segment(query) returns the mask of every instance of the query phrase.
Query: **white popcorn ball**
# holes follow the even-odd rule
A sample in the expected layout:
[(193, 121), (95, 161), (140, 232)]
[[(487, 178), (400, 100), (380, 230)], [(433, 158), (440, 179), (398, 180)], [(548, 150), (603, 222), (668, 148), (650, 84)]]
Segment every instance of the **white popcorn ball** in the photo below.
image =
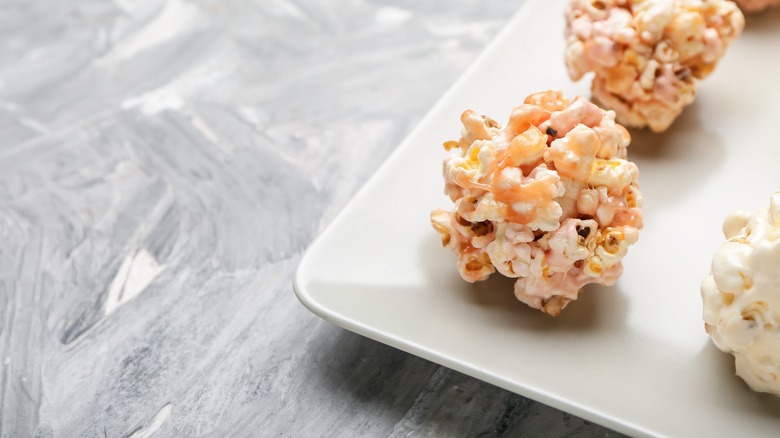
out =
[(564, 55), (569, 75), (572, 80), (578, 80), (589, 72), (593, 73), (592, 98), (604, 107), (615, 111), (618, 123), (637, 128), (649, 127), (654, 133), (666, 130), (688, 105), (693, 102), (695, 94), (695, 81), (706, 77), (712, 72), (730, 44), (743, 30), (744, 18), (738, 7), (730, 0), (570, 0), (565, 7), (566, 29), (566, 47)]
[(736, 212), (726, 218), (723, 229), (727, 240), (717, 251), (712, 260), (711, 274), (703, 280), (701, 290), (705, 328), (718, 348), (735, 356), (736, 373), (755, 391), (780, 395), (780, 269), (780, 192), (770, 198), (770, 207), (760, 209), (750, 213)]
[(447, 141), (444, 146), (453, 153), (444, 160), (445, 191), (456, 204), (452, 210), (433, 210), (430, 222), (441, 235), (443, 245), (458, 255), (457, 267), (462, 277), (469, 282), (484, 280), (496, 271), (507, 277), (516, 278), (515, 295), (520, 301), (555, 317), (571, 301), (576, 299), (583, 286), (590, 283), (613, 285), (622, 273), (622, 260), (629, 246), (636, 242), (642, 225), (641, 198), (637, 183), (638, 171), (633, 163), (625, 159), (630, 137), (625, 128), (615, 122), (614, 111), (605, 111), (582, 97), (569, 101), (558, 91), (548, 91), (528, 96), (524, 103), (513, 110), (506, 126), (502, 127), (494, 120), (471, 111), (464, 112), (461, 118), (464, 128), (459, 141)]

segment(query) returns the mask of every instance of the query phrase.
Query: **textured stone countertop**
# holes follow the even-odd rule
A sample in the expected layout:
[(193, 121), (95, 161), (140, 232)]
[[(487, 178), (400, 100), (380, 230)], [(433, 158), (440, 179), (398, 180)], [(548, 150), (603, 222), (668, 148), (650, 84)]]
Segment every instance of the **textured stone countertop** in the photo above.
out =
[(523, 0), (450, 1), (312, 0), (2, 0), (0, 8), (0, 437), (324, 436), (605, 436), (613, 432), (328, 324), (307, 311), (293, 295), (292, 278), (304, 250), (521, 5)]

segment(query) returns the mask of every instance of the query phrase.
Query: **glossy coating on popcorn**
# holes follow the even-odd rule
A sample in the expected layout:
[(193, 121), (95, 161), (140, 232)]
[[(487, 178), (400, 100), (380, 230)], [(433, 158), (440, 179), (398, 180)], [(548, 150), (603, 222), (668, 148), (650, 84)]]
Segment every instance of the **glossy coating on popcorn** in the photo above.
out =
[(631, 127), (648, 127), (655, 132), (665, 131), (695, 96), (695, 81), (709, 75), (723, 56), (728, 46), (741, 32), (744, 26), (744, 16), (732, 1), (720, 0), (570, 0), (565, 8), (566, 28), (565, 60), (571, 80), (578, 80), (588, 73), (593, 71), (592, 98), (604, 107), (616, 111), (618, 122)]
[(780, 0), (735, 0), (735, 1), (741, 10), (747, 13), (751, 13), (760, 12), (770, 7), (780, 6)]
[(446, 142), (443, 146), (453, 154), (444, 160), (445, 192), (455, 204), (451, 211), (435, 209), (431, 215), (432, 226), (441, 234), (443, 244), (458, 255), (458, 271), (467, 282), (482, 281), (495, 272), (516, 279), (515, 294), (520, 301), (555, 317), (589, 283), (614, 284), (622, 273), (622, 260), (629, 246), (637, 241), (642, 222), (641, 197), (637, 184), (638, 171), (635, 164), (626, 160), (626, 148), (631, 141), (628, 132), (614, 121), (615, 112), (603, 110), (581, 97), (568, 101), (561, 92), (549, 91), (529, 96), (522, 105), (514, 109), (506, 126), (472, 111), (465, 111), (461, 118), (464, 128), (460, 140)]
[(705, 278), (701, 287), (705, 327), (717, 348), (735, 356), (736, 372), (753, 390), (780, 395), (780, 267), (780, 192), (771, 197), (769, 209), (765, 208), (749, 213), (740, 211), (730, 214), (724, 222), (723, 230), (727, 240), (716, 253), (712, 262), (711, 275)]

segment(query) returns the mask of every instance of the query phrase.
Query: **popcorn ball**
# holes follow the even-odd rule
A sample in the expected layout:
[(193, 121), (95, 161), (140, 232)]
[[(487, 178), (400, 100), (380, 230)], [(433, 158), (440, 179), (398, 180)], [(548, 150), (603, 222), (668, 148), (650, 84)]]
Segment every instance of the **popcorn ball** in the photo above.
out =
[(505, 128), (492, 119), (469, 110), (462, 114), (461, 121), (464, 126), (460, 140), (446, 142), (443, 147), (454, 152), (444, 160), (445, 192), (455, 204), (451, 211), (436, 209), (431, 214), (432, 225), (440, 233), (443, 245), (458, 255), (457, 267), (463, 279), (469, 282), (484, 280), (495, 272), (517, 279), (513, 290), (518, 300), (555, 317), (571, 301), (576, 299), (581, 288), (590, 283), (613, 285), (622, 273), (622, 260), (631, 244), (636, 242), (642, 225), (641, 196), (637, 183), (638, 169), (634, 163), (626, 160), (626, 149), (631, 140), (626, 129), (615, 123), (614, 111), (604, 111), (581, 96), (569, 102), (558, 90), (529, 95), (523, 104), (514, 109)]
[(770, 198), (770, 206), (750, 213), (740, 211), (730, 214), (724, 222), (723, 231), (727, 240), (717, 251), (712, 260), (711, 275), (705, 278), (701, 287), (705, 328), (718, 348), (724, 352), (734, 354), (737, 374), (755, 391), (773, 393), (780, 396), (780, 268), (780, 192)]
[(780, 6), (780, 0), (734, 0), (737, 4), (743, 11), (748, 13), (759, 12), (764, 10), (770, 7)]
[(731, 1), (721, 0), (570, 0), (565, 8), (566, 28), (565, 62), (571, 79), (577, 81), (589, 72), (594, 72), (591, 97), (603, 106), (616, 111), (618, 123), (637, 128), (649, 127), (653, 132), (661, 132), (667, 129), (686, 106), (695, 99), (695, 79), (703, 79), (712, 72), (730, 44), (741, 32), (744, 26), (744, 18), (738, 7)]

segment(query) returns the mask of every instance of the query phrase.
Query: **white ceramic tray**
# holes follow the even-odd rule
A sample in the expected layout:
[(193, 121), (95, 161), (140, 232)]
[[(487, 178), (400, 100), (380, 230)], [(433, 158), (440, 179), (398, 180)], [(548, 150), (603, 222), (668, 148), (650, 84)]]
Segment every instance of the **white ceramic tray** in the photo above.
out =
[(753, 209), (767, 204), (770, 193), (780, 190), (780, 56), (780, 11), (751, 18), (743, 37), (732, 47), (716, 72), (699, 86), (697, 100), (669, 132), (659, 135), (636, 131), (629, 155), (641, 168), (640, 184), (645, 198), (645, 229), (625, 260), (625, 272), (616, 287), (589, 287), (555, 320), (514, 300), (511, 281), (497, 278), (472, 286), (460, 280), (453, 255), (441, 248), (439, 237), (429, 225), (429, 210), (452, 205), (442, 192), (441, 164), (444, 154), (441, 142), (459, 137), (459, 114), (468, 107), (503, 122), (528, 93), (553, 88), (563, 89), (567, 96), (589, 95), (587, 83), (571, 84), (564, 70), (562, 1), (530, 0), (466, 74), (449, 91), (305, 255), (294, 282), (299, 300), (317, 315), (347, 329), (630, 435), (671, 436), (778, 436), (780, 429), (780, 399), (751, 392), (734, 374), (732, 358), (713, 347), (702, 327), (699, 282), (708, 272), (711, 256), (722, 240), (721, 223), (725, 213), (738, 208)]

